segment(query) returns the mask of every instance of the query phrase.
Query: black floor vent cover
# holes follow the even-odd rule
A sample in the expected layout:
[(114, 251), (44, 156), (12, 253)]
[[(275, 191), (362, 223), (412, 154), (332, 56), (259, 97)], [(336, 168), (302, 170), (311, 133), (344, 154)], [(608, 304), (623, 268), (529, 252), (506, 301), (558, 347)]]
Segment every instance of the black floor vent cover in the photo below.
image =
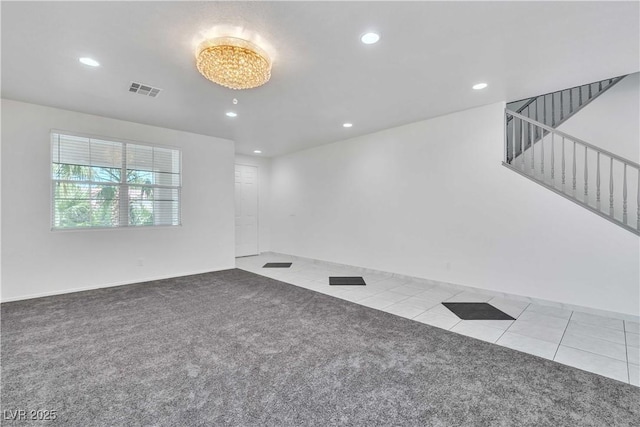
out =
[(292, 264), (293, 263), (274, 262), (270, 262), (272, 263), (267, 263), (262, 267), (265, 268), (290, 268)]
[(445, 302), (441, 303), (461, 319), (466, 320), (516, 320), (507, 314), (487, 303), (467, 302)]
[(347, 285), (352, 286), (365, 286), (366, 284), (363, 277), (329, 277), (329, 284), (335, 286)]

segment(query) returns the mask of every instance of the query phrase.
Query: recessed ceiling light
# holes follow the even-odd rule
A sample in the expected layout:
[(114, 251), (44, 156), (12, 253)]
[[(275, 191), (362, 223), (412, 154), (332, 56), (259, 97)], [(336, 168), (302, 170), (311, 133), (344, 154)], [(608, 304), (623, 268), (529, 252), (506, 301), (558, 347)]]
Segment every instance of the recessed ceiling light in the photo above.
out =
[(237, 117), (237, 113), (230, 111), (226, 113), (226, 116), (231, 117)]
[(87, 57), (81, 57), (78, 61), (85, 65), (93, 67), (97, 67), (100, 65), (99, 62), (91, 58)]
[(371, 32), (361, 35), (361, 39), (362, 43), (367, 44), (374, 44), (378, 42), (380, 38), (379, 34)]
[(479, 84), (475, 84), (472, 88), (475, 90), (480, 90), (486, 88), (488, 86), (487, 83), (477, 83)]
[(352, 127), (354, 125), (351, 123), (345, 123), (344, 122), (343, 127), (348, 128)]
[(254, 153), (256, 154), (260, 154), (263, 152), (260, 150), (254, 150)]

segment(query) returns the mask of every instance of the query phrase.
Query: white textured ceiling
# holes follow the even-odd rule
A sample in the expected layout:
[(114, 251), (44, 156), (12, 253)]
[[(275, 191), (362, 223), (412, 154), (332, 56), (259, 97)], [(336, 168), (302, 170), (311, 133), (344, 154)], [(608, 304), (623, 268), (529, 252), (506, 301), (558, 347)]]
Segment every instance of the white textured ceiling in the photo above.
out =
[[(640, 70), (639, 2), (223, 2), (2, 2), (2, 97), (236, 140), (236, 152), (248, 154), (259, 148), (269, 157), (501, 100), (509, 101)], [(201, 36), (221, 27), (261, 37), (275, 56), (271, 81), (261, 88), (235, 92), (207, 81), (195, 70), (194, 45)], [(158, 98), (150, 98), (126, 92), (131, 80), (146, 83), (165, 89)], [(358, 37), (368, 30), (378, 31), (382, 38), (377, 45), (365, 46)], [(92, 56), (102, 64), (95, 70), (77, 63), (80, 56)], [(471, 91), (472, 84), (485, 80), (490, 86), (483, 91)], [(240, 116), (232, 120), (223, 113), (234, 108)], [(342, 122), (353, 122), (353, 128), (343, 129)], [(236, 107), (231, 104), (234, 97), (240, 101)]]

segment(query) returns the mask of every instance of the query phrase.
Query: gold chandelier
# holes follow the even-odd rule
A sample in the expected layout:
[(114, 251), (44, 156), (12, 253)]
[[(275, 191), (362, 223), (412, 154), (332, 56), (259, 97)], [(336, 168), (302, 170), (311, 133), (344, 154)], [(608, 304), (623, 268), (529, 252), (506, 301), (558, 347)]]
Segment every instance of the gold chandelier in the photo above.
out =
[(203, 41), (198, 47), (196, 54), (197, 66), (198, 71), (206, 78), (225, 87), (233, 89), (248, 89), (260, 86), (266, 83), (271, 78), (271, 62), (267, 53), (259, 47), (248, 41), (233, 37), (220, 37)]

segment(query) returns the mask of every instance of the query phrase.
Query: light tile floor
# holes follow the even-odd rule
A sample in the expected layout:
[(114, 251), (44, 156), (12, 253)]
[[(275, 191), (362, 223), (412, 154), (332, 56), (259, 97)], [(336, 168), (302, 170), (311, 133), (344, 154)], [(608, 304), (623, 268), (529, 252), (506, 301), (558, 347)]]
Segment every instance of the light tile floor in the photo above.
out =
[[(388, 274), (364, 272), (359, 269), (274, 254), (264, 254), (259, 256), (236, 258), (236, 264), (239, 268), (305, 288), (471, 337), (552, 360), (640, 387), (640, 327), (638, 323), (499, 297), (494, 297), (456, 288), (446, 284), (398, 277)], [(514, 317), (516, 321), (476, 321), (462, 320), (440, 303), (445, 302), (486, 302)], [(363, 276), (367, 286), (328, 286), (328, 276)], [(261, 267), (268, 262), (293, 262), (292, 267), (283, 269), (266, 269)]]

